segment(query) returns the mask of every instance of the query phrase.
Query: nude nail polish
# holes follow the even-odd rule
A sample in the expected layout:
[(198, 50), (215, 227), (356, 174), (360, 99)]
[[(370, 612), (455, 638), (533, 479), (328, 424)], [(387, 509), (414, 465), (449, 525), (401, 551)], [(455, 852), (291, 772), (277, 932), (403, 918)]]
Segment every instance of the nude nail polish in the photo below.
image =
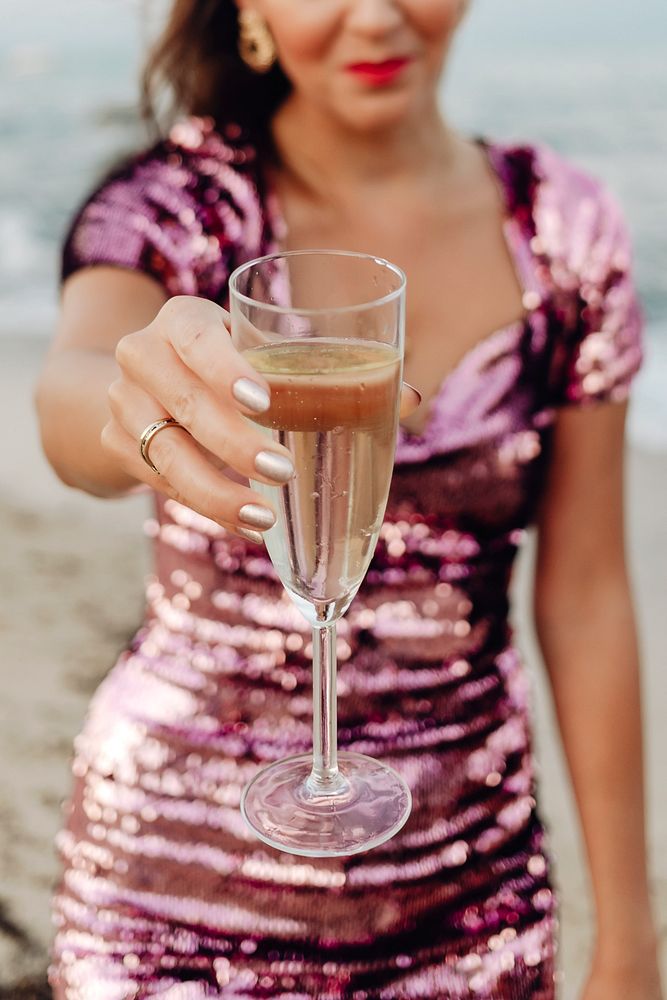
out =
[(419, 403), (421, 403), (423, 396), (421, 392), (413, 385), (405, 381), (404, 380), (403, 385), (408, 388), (417, 395)]
[(241, 507), (238, 516), (241, 521), (256, 529), (266, 530), (272, 527), (275, 522), (275, 517), (272, 511), (267, 508), (257, 504), (248, 503)]
[(232, 386), (232, 393), (235, 399), (244, 406), (254, 412), (259, 413), (264, 412), (270, 407), (270, 399), (269, 395), (263, 387), (246, 377), (243, 377), (236, 380)]
[(239, 527), (237, 530), (238, 534), (248, 540), (253, 542), (257, 544), (262, 544), (264, 541), (263, 536), (259, 532)]
[(254, 464), (257, 471), (268, 478), (272, 479), (280, 484), (285, 483), (293, 477), (295, 471), (294, 466), (290, 459), (285, 456), (276, 453), (265, 451), (261, 451), (256, 456)]

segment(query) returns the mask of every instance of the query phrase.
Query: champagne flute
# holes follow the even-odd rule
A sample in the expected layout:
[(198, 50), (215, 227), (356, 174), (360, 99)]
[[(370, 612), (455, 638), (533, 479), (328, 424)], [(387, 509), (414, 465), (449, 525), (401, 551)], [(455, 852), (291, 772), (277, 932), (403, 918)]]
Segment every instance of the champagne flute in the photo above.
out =
[(277, 253), (241, 265), (230, 277), (231, 322), (233, 343), (271, 386), (271, 409), (252, 418), (271, 438), (287, 447), (295, 459), (296, 475), (282, 488), (253, 481), (252, 486), (272, 503), (278, 521), (264, 536), (269, 556), (287, 592), (312, 628), (313, 753), (292, 756), (263, 767), (243, 790), (240, 810), (259, 839), (280, 850), (304, 856), (325, 857), (352, 855), (384, 843), (400, 830), (411, 812), (411, 794), (404, 780), (394, 769), (364, 754), (337, 750), (336, 622), (347, 610), (368, 569), (383, 520), (392, 475), (399, 416), (404, 340), (405, 274), (390, 262), (365, 254), (320, 250)]

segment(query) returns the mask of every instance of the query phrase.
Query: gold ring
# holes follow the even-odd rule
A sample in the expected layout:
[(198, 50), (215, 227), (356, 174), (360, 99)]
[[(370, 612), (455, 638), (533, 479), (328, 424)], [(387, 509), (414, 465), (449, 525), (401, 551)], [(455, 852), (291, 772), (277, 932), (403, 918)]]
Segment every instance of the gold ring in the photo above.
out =
[(153, 422), (145, 428), (141, 435), (139, 443), (141, 456), (145, 462), (156, 474), (161, 475), (161, 474), (149, 457), (148, 449), (151, 442), (157, 433), (168, 426), (175, 426), (184, 429), (180, 423), (173, 417), (166, 417)]

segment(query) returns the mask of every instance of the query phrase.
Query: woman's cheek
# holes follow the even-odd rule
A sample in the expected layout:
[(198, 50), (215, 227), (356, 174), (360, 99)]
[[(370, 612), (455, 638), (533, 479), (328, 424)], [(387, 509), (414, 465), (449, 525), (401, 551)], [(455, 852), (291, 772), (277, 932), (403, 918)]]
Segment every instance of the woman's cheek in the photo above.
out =
[(262, 11), (273, 35), (279, 52), (284, 63), (294, 65), (299, 61), (309, 62), (324, 56), (334, 44), (340, 30), (342, 14), (342, 5), (340, 0), (325, 0), (311, 3), (306, 0), (265, 0)]
[(440, 40), (441, 44), (446, 43), (458, 26), (468, 6), (467, 0), (405, 0), (405, 10), (413, 25), (424, 40)]

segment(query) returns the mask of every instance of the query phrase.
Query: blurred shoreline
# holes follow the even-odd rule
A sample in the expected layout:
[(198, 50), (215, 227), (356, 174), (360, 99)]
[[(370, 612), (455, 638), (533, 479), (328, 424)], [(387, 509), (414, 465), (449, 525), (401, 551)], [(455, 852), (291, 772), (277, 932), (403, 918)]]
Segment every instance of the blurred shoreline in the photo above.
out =
[[(60, 485), (41, 454), (32, 406), (32, 389), (47, 342), (37, 338), (0, 338), (0, 419), (7, 437), (0, 474), (0, 529), (6, 597), (0, 605), (0, 657), (6, 665), (0, 709), (0, 810), (3, 834), (0, 840), (0, 998), (32, 1000), (48, 995), (35, 988), (18, 989), (22, 979), (43, 983), (50, 929), (49, 896), (58, 871), (52, 842), (61, 822), (60, 805), (69, 788), (68, 758), (90, 697), (142, 619), (143, 578), (149, 567), (149, 554), (140, 530), (148, 509), (145, 498), (103, 502)], [(664, 722), (667, 705), (667, 636), (663, 627), (664, 557), (667, 552), (667, 527), (660, 498), (667, 496), (667, 455), (628, 449), (628, 546), (643, 648), (650, 848), (656, 906), (664, 943), (667, 934), (667, 812), (660, 762), (667, 759), (667, 731)], [(577, 1000), (592, 942), (591, 906), (575, 809), (564, 766), (545, 677), (528, 616), (533, 542), (530, 536), (515, 573), (514, 594), (517, 633), (534, 690), (536, 755), (542, 795), (541, 810), (550, 835), (561, 914), (559, 966), (564, 973), (559, 1000)]]

